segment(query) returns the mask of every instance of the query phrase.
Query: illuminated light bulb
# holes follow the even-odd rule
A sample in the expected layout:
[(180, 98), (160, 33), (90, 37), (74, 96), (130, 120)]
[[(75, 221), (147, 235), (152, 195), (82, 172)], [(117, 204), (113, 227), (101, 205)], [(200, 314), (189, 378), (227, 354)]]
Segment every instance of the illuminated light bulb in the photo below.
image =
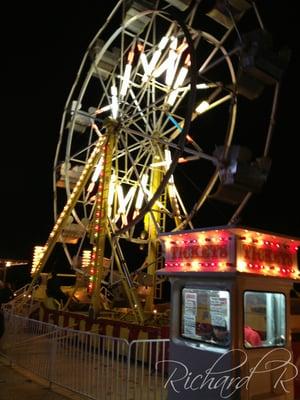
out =
[(112, 94), (111, 101), (111, 107), (112, 117), (115, 119), (117, 119), (119, 110), (119, 108), (117, 96), (117, 87), (114, 85), (112, 85), (111, 88), (111, 96)]
[(82, 260), (82, 266), (83, 268), (87, 268), (89, 266), (91, 259), (91, 251), (89, 250), (85, 250), (83, 251)]
[(125, 197), (124, 199), (124, 197), (122, 187), (119, 185), (118, 184), (117, 190), (118, 200), (120, 205), (118, 210), (118, 214), (120, 213), (124, 213), (126, 212), (126, 208), (128, 204), (133, 197), (135, 193), (136, 189), (136, 187), (131, 187)]
[(166, 36), (163, 36), (158, 46), (159, 50), (163, 50), (166, 46), (169, 40), (170, 39)]
[(36, 270), (45, 252), (45, 247), (43, 246), (35, 246), (34, 248), (33, 259), (31, 271), (31, 274), (33, 274)]
[(183, 157), (179, 157), (178, 162), (179, 163), (185, 163), (189, 161)]
[(140, 53), (143, 54), (144, 54), (144, 45), (140, 42), (137, 43), (137, 48)]
[(193, 271), (194, 270), (198, 270), (198, 268), (199, 266), (197, 261), (192, 261), (191, 266)]
[(142, 81), (143, 81), (146, 71), (148, 71), (149, 67), (149, 65), (147, 59), (147, 58), (144, 52), (142, 52), (140, 56), (140, 61), (141, 59), (142, 66), (144, 70), (144, 75), (142, 79)]
[[(169, 149), (165, 149), (164, 153), (165, 157), (165, 163), (166, 169), (170, 169), (169, 168), (172, 162), (171, 153)], [(169, 182), (173, 183), (174, 181), (173, 175), (172, 174), (169, 180)]]
[(188, 71), (188, 67), (190, 64), (190, 56), (188, 55), (186, 59), (185, 64), (180, 70), (178, 75), (173, 86), (174, 90), (172, 91), (168, 97), (167, 102), (168, 105), (172, 106), (175, 102), (178, 92), (178, 88), (182, 85), (187, 75)]
[(144, 174), (141, 179), (141, 187), (139, 190), (135, 206), (136, 210), (140, 210), (143, 202), (144, 196), (146, 193), (146, 187), (148, 180), (149, 177), (148, 174)]
[(209, 107), (209, 103), (205, 100), (203, 101), (201, 101), (199, 105), (196, 107), (195, 112), (198, 114), (200, 114), (206, 111)]
[(129, 85), (129, 80), (132, 68), (132, 64), (131, 63), (127, 63), (129, 64), (126, 64), (124, 73), (123, 80), (120, 92), (120, 96), (123, 97), (126, 95)]
[(120, 205), (119, 208), (119, 213), (124, 213), (125, 211), (126, 204), (125, 206), (124, 201), (124, 199), (123, 190), (121, 185), (118, 185), (117, 187), (117, 191), (118, 201)]
[[(148, 65), (147, 59), (144, 58), (144, 60), (141, 58), (142, 63), (144, 70), (144, 74), (142, 78), (142, 82), (146, 82), (149, 76), (151, 76), (152, 72), (153, 72), (160, 57), (163, 49), (165, 48), (168, 42), (169, 38), (165, 35), (161, 40), (156, 51), (154, 51), (152, 58), (149, 64)], [(141, 55), (142, 57), (142, 54), (145, 54), (143, 52)]]
[(177, 44), (177, 38), (173, 38), (170, 45), (170, 49), (169, 53), (168, 58), (166, 61), (168, 66), (167, 68), (165, 81), (166, 85), (171, 86), (173, 82), (175, 74), (176, 68), (176, 62), (179, 58), (178, 55), (175, 50), (176, 50)]
[(90, 194), (93, 190), (95, 186), (95, 183), (94, 182), (90, 182), (90, 183), (87, 189), (87, 193)]
[(114, 196), (114, 192), (116, 180), (116, 175), (113, 173), (111, 176), (110, 182), (109, 185), (108, 203), (109, 206), (111, 206), (113, 202)]
[(176, 51), (178, 39), (177, 38), (171, 37), (171, 42), (168, 56), (166, 60), (157, 68), (153, 71), (153, 75), (155, 78), (159, 76), (165, 71), (166, 71), (166, 76), (165, 81), (166, 85), (171, 86), (172, 83), (175, 75), (176, 69), (176, 65), (178, 62), (180, 57)]
[(171, 248), (172, 244), (173, 243), (169, 240), (166, 240), (165, 243), (166, 250), (169, 250)]
[(102, 156), (99, 161), (92, 176), (91, 180), (94, 184), (96, 182), (100, 175), (102, 171), (103, 167), (103, 156)]
[(121, 218), (123, 226), (126, 226), (128, 224), (128, 220), (126, 215), (124, 214), (126, 213), (122, 213), (121, 216)]
[[(107, 105), (101, 108), (96, 110), (95, 113), (97, 115), (98, 115), (102, 113), (110, 110), (111, 106), (112, 105)], [(97, 126), (98, 125), (92, 124), (96, 126), (91, 126), (96, 130), (98, 129), (99, 130)]]
[(198, 89), (206, 89), (211, 87), (213, 86), (205, 83), (199, 83), (201, 84), (197, 84), (196, 87)]
[(218, 264), (218, 268), (221, 270), (226, 270), (226, 263), (223, 262), (219, 262)]

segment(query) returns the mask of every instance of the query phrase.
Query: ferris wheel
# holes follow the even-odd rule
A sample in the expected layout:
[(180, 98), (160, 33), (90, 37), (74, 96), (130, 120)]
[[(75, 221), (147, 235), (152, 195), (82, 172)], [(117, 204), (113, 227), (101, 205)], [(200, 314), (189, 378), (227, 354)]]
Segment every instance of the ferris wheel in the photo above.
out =
[[(160, 232), (194, 228), (210, 224), (221, 225), (234, 222), (252, 194), (260, 189), (266, 178), (270, 163), (268, 156), (281, 71), (279, 67), (270, 68), (260, 48), (272, 53), (272, 46), (255, 3), (244, 0), (216, 2), (205, 9), (203, 2), (184, 0), (154, 1), (125, 1), (118, 1), (91, 42), (84, 56), (64, 109), (54, 165), (54, 213), (59, 232), (52, 231), (47, 244), (54, 240), (62, 242), (69, 262), (75, 268), (82, 268), (82, 253), (86, 250), (92, 251), (88, 264), (89, 286), (94, 298), (93, 305), (98, 312), (100, 287), (108, 272), (117, 271), (132, 308), (136, 309), (139, 318), (143, 319), (143, 310), (152, 310), (155, 299), (161, 297), (161, 283), (155, 279), (155, 271), (163, 265), (158, 236)], [(145, 289), (144, 306), (138, 292), (143, 285)]]

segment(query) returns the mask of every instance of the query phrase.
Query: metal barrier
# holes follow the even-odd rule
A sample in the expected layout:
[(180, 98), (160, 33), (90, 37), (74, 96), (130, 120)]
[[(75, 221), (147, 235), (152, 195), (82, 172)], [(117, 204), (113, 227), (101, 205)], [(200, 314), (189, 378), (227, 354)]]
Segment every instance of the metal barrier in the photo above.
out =
[(107, 336), (65, 328), (5, 312), (5, 333), (1, 340), (2, 352), (14, 363), (53, 383), (93, 399), (118, 400), (165, 400), (167, 395), (164, 385), (167, 378), (165, 361), (167, 354), (169, 339), (135, 340), (130, 343), (124, 339)]
[(147, 399), (151, 400), (166, 399), (167, 397), (166, 389), (164, 388), (167, 377), (167, 367), (166, 362), (167, 358), (169, 339), (152, 339), (150, 340), (138, 340), (132, 341), (129, 345), (128, 359), (129, 359), (128, 365), (127, 394), (126, 398), (134, 400)]
[[(30, 284), (26, 284), (26, 285), (22, 287), (14, 292), (14, 298), (10, 301), (8, 303), (2, 304), (2, 309), (7, 312), (12, 313), (16, 313), (17, 308), (20, 303), (24, 303), (23, 306), (22, 315), (30, 315), (34, 311), (38, 309), (40, 305), (40, 302), (35, 300), (35, 292), (39, 289), (39, 285), (32, 286), (31, 293), (28, 293), (28, 289), (30, 288)], [(26, 296), (26, 300), (24, 299)]]

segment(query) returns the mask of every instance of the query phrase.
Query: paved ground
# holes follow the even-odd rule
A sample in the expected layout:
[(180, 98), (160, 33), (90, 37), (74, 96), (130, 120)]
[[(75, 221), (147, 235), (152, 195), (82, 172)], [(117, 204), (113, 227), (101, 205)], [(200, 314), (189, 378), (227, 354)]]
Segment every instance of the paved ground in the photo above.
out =
[(0, 355), (0, 400), (78, 400), (83, 400), (87, 397), (77, 395), (67, 390), (54, 385), (50, 388), (48, 383), (25, 371), (17, 367), (10, 366), (7, 360)]

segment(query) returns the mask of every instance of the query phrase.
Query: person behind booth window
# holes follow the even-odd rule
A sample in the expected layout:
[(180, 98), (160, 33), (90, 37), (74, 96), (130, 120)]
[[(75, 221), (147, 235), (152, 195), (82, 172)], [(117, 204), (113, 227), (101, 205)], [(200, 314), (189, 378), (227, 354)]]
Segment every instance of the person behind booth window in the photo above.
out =
[(225, 346), (229, 344), (230, 338), (228, 329), (226, 324), (222, 325), (213, 325), (212, 330), (212, 339), (215, 343), (220, 344)]
[(48, 297), (51, 297), (61, 302), (65, 305), (68, 300), (68, 295), (64, 293), (61, 289), (60, 285), (60, 281), (57, 275), (57, 271), (56, 273), (55, 271), (51, 273), (51, 277), (52, 278), (48, 279), (47, 284), (46, 293)]
[(245, 347), (249, 348), (250, 347), (258, 347), (262, 346), (262, 341), (260, 336), (258, 332), (249, 326), (247, 324), (244, 328), (244, 343)]

